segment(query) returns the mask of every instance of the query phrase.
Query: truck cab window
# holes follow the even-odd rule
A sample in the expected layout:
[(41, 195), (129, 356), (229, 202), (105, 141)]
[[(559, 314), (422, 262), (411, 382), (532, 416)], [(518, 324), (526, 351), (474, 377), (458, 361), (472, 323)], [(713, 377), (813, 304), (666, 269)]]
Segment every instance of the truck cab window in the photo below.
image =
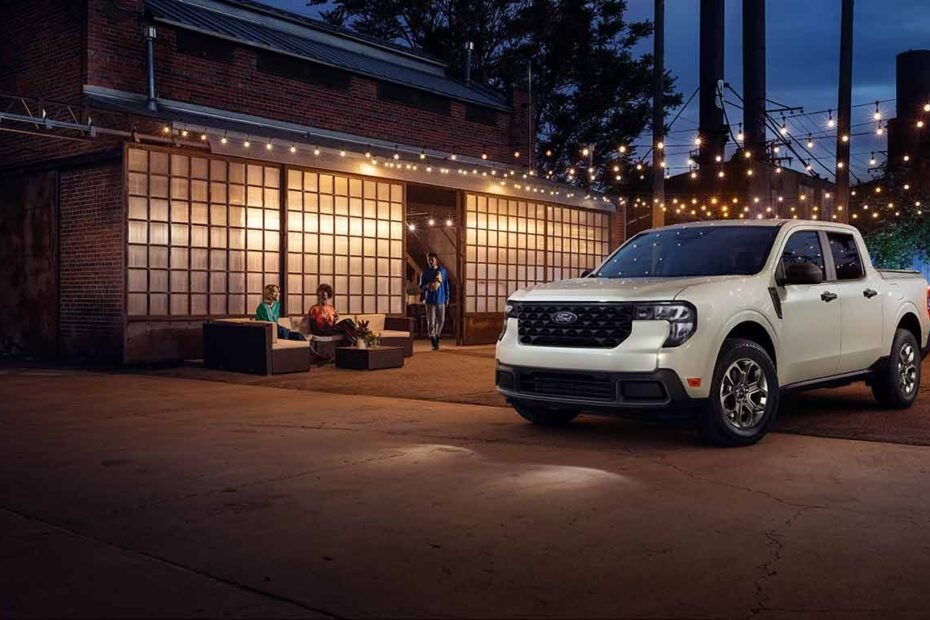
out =
[(824, 258), (818, 233), (814, 231), (801, 231), (793, 234), (789, 238), (782, 256), (782, 266), (786, 270), (790, 265), (808, 263), (817, 265), (826, 278)]
[(838, 280), (851, 280), (858, 279), (864, 276), (864, 270), (854, 237), (850, 234), (831, 232), (827, 234)]

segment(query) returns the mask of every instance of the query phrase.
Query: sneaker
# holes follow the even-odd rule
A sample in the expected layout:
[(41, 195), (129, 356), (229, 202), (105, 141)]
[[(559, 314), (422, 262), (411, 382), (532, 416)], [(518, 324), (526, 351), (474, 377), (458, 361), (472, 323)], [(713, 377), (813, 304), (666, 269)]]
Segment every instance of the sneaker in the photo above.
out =
[(438, 338), (434, 336), (431, 339), (432, 350), (438, 350), (439, 347)]

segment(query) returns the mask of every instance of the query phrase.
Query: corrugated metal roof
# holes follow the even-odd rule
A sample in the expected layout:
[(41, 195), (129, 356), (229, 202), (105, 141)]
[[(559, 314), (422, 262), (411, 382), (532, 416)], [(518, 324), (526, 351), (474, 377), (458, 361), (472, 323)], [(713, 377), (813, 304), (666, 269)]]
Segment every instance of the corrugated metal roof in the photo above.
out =
[[(274, 27), (273, 21), (246, 18), (240, 13), (225, 12), (181, 0), (145, 0), (145, 6), (155, 19), (178, 27), (215, 35), (244, 44), (280, 52), (376, 79), (399, 84), (462, 101), (508, 111), (503, 94), (481, 85), (469, 85), (434, 71), (419, 70), (412, 66), (388, 60), (389, 52), (384, 52), (384, 58), (359, 53), (320, 41), (319, 32), (308, 25), (292, 24), (286, 29)], [(236, 2), (240, 9), (244, 6)]]

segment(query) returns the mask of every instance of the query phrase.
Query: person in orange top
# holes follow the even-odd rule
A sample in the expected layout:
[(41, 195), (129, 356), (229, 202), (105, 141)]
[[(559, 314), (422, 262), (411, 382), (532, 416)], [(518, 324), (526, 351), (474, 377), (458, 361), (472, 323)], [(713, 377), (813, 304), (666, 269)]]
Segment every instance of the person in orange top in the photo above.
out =
[(339, 316), (333, 304), (333, 290), (330, 285), (323, 283), (317, 288), (318, 303), (312, 306), (308, 311), (310, 332), (315, 335), (324, 336), (343, 335), (348, 345), (353, 346), (358, 339), (355, 323), (350, 319), (339, 320)]

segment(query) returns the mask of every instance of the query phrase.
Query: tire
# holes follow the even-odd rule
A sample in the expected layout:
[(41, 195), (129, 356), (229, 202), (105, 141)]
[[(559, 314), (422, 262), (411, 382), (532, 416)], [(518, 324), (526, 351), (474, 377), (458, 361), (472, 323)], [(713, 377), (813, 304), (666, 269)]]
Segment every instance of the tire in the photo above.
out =
[(580, 410), (572, 408), (567, 408), (555, 407), (521, 401), (510, 400), (510, 404), (522, 418), (536, 425), (546, 427), (558, 427), (567, 425), (580, 414)]
[(921, 374), (921, 359), (919, 343), (913, 334), (908, 330), (898, 329), (895, 334), (888, 360), (884, 361), (875, 369), (870, 383), (874, 397), (882, 406), (899, 409), (908, 408), (915, 402), (919, 389)]
[(725, 340), (715, 366), (708, 403), (698, 418), (698, 429), (703, 439), (710, 444), (727, 447), (737, 447), (755, 444), (768, 432), (774, 422), (778, 408), (780, 390), (775, 366), (766, 350), (753, 341), (735, 338)]

